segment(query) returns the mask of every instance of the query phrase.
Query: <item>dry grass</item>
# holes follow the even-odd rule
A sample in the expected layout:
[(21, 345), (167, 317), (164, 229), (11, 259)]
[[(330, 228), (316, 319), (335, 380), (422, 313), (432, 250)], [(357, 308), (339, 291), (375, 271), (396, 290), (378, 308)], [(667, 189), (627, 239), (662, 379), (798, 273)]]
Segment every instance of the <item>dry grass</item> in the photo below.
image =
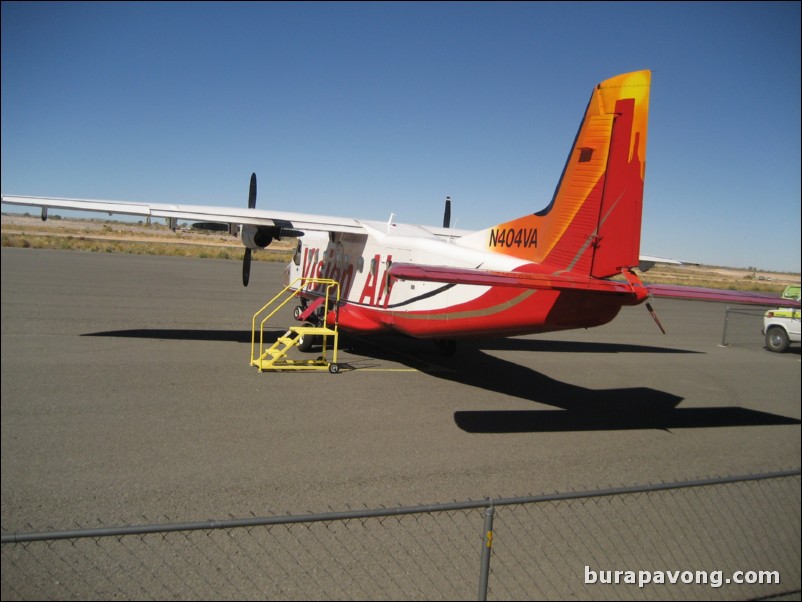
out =
[(686, 265), (676, 266), (664, 265), (654, 267), (642, 276), (645, 281), (651, 283), (690, 286), (745, 291), (782, 293), (789, 284), (800, 284), (800, 274), (785, 274), (755, 270), (699, 265)]
[[(101, 240), (77, 236), (31, 235), (2, 233), (2, 247), (8, 247), (71, 250), (77, 250), (106, 253), (117, 253), (223, 259), (243, 259), (243, 247), (208, 246), (201, 244), (127, 241), (123, 240)], [(292, 256), (291, 252), (266, 249), (252, 255), (255, 261), (289, 261)]]
[[(243, 246), (237, 238), (217, 233), (183, 230), (171, 232), (166, 226), (93, 220), (64, 220), (56, 218), (43, 223), (39, 218), (17, 215), (2, 215), (2, 247), (9, 247), (89, 251), (93, 252), (172, 256), (240, 260), (243, 256)], [(286, 262), (291, 259), (295, 241), (288, 239), (252, 254), (255, 261), (269, 261)]]

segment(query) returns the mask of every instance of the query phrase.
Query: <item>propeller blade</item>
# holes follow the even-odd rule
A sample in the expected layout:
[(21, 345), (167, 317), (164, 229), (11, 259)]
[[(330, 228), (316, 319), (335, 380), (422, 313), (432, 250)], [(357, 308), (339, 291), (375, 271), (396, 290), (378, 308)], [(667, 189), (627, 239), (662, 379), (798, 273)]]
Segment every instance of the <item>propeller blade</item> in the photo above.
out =
[(256, 204), (257, 188), (256, 178), (256, 174), (252, 173), (250, 181), (250, 185), (248, 201), (248, 208), (251, 209), (255, 208)]
[[(252, 254), (252, 249), (247, 247), (246, 247), (243, 259), (243, 265), (242, 276), (243, 286), (247, 287), (249, 283)], [(256, 174), (252, 173), (250, 180), (248, 203), (248, 209), (254, 209), (256, 205), (257, 187)]]
[(443, 222), (443, 228), (450, 228), (451, 210), (451, 201), (450, 196), (446, 198), (445, 206)]
[(246, 288), (249, 282), (251, 261), (252, 250), (246, 247), (243, 262), (243, 269), (242, 274), (243, 284)]

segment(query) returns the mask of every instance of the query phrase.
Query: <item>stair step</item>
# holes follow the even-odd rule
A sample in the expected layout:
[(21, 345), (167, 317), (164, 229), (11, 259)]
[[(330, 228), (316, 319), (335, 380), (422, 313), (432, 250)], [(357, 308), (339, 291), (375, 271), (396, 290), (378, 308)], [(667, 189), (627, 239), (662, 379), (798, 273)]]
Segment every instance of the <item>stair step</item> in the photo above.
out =
[(304, 334), (313, 335), (333, 335), (338, 334), (336, 330), (326, 327), (299, 326), (295, 326), (290, 328), (290, 330), (296, 333), (304, 335)]

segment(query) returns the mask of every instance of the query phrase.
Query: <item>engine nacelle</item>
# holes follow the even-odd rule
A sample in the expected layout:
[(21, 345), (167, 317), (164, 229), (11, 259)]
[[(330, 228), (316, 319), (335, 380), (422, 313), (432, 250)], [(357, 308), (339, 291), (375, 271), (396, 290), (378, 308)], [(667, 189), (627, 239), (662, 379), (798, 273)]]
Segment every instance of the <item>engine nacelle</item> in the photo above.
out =
[(240, 237), (245, 247), (255, 250), (267, 247), (274, 239), (278, 239), (281, 233), (280, 228), (272, 227), (257, 226), (248, 224), (244, 224), (241, 228)]

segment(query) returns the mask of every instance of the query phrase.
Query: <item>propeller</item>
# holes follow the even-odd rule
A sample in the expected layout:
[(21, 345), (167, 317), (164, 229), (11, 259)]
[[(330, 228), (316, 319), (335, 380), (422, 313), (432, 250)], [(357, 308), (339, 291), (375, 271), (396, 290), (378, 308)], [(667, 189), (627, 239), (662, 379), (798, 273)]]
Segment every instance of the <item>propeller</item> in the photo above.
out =
[[(252, 253), (252, 249), (246, 246), (243, 261), (243, 267), (242, 276), (243, 284), (246, 288), (249, 282)], [(256, 174), (252, 173), (250, 181), (250, 184), (248, 200), (248, 209), (254, 209), (256, 205), (257, 186), (256, 179)]]
[(443, 228), (450, 228), (451, 210), (451, 201), (450, 197), (446, 197), (445, 206), (443, 222)]

